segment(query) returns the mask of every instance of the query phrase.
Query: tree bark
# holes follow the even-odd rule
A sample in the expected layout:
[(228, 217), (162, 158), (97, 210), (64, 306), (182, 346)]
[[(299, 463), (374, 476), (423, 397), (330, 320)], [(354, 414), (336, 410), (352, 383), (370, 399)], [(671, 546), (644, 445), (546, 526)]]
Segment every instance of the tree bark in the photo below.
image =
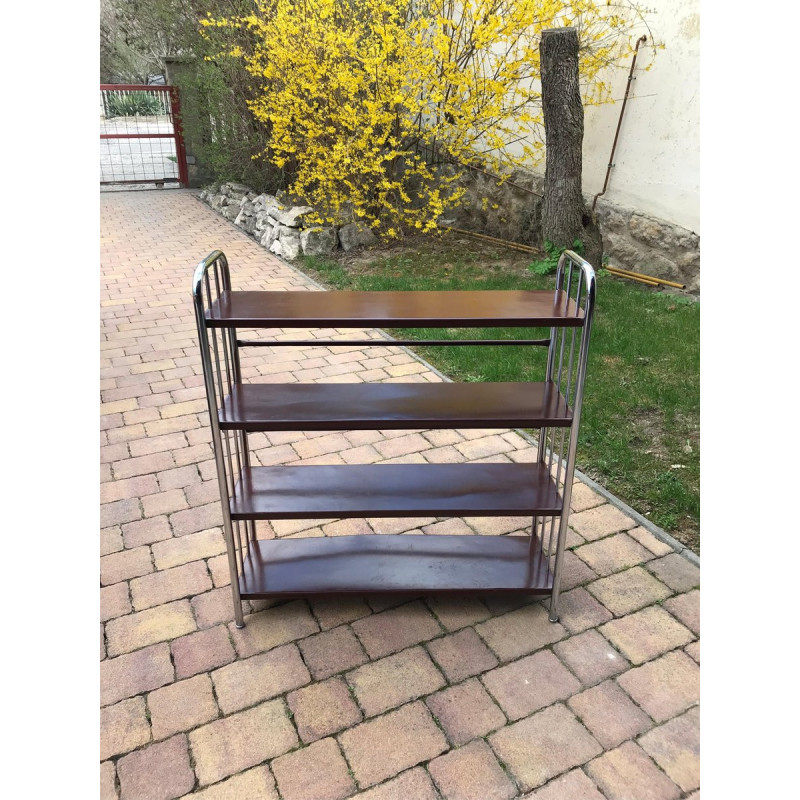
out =
[(543, 30), (540, 46), (541, 80), (546, 146), (545, 190), (542, 205), (542, 237), (560, 249), (573, 247), (575, 240), (582, 241), (584, 257), (596, 268), (601, 267), (602, 243), (599, 231), (584, 207), (582, 191), (582, 147), (584, 127), (584, 113), (580, 95), (578, 57), (578, 36), (575, 27)]

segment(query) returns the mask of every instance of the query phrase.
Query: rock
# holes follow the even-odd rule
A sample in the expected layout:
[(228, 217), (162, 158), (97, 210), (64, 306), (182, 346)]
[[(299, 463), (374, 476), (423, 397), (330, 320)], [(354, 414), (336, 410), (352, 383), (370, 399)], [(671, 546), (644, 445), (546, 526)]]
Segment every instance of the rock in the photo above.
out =
[(262, 193), (255, 198), (252, 202), (257, 212), (262, 211), (266, 211), (267, 208), (271, 206), (277, 206), (277, 200), (274, 196), (264, 193)]
[(377, 238), (373, 232), (365, 225), (357, 223), (351, 223), (340, 227), (338, 235), (342, 248), (347, 251), (364, 246), (369, 246), (377, 242)]
[(222, 215), (227, 219), (234, 222), (240, 213), (240, 209), (235, 205), (228, 205), (221, 209)]
[(250, 187), (237, 183), (228, 182), (223, 185), (222, 190), (224, 194), (231, 195), (235, 194), (238, 195), (245, 195), (252, 191)]
[(281, 254), (284, 258), (292, 260), (297, 258), (300, 253), (300, 233), (297, 229), (281, 226), (279, 230), (279, 240), (281, 247)]
[(309, 213), (313, 212), (314, 208), (307, 206), (295, 206), (286, 211), (281, 212), (278, 217), (278, 221), (285, 226), (296, 228), (300, 227), (301, 218)]
[(332, 252), (336, 249), (338, 243), (336, 231), (333, 227), (326, 227), (318, 226), (303, 230), (300, 234), (300, 243), (303, 253), (307, 255), (326, 255)]
[(271, 245), (275, 242), (278, 236), (279, 228), (278, 224), (268, 226), (260, 238), (260, 244), (267, 249), (271, 249)]
[(222, 194), (218, 194), (212, 198), (210, 205), (212, 209), (218, 211), (222, 208), (226, 198)]
[[(272, 228), (274, 222), (271, 217), (269, 217), (265, 211), (261, 210), (257, 210), (254, 219), (254, 230), (260, 233), (268, 228)], [(254, 207), (258, 209), (258, 205)]]
[(270, 252), (271, 252), (281, 257), (283, 251), (281, 242), (276, 238), (272, 243), (269, 248)]

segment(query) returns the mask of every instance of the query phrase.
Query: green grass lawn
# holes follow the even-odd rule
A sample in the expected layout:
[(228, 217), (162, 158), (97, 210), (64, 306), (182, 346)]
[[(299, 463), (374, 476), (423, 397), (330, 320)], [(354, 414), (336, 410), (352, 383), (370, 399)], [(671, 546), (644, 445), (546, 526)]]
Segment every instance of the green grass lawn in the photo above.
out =
[[(699, 302), (601, 274), (598, 278), (597, 303), (591, 343), (577, 460), (578, 468), (699, 553)], [(440, 240), (414, 240), (381, 252), (332, 259), (304, 258), (304, 269), (330, 288), (363, 290), (512, 289), (553, 288), (554, 278), (531, 274), (528, 256), (452, 235)], [(418, 347), (418, 353), (455, 381), (500, 381), (541, 380), (547, 351), (542, 347)], [(468, 335), (475, 338), (546, 337), (550, 331), (517, 328), (471, 330)], [(404, 338), (460, 338), (467, 332), (460, 330), (414, 329), (393, 333)]]

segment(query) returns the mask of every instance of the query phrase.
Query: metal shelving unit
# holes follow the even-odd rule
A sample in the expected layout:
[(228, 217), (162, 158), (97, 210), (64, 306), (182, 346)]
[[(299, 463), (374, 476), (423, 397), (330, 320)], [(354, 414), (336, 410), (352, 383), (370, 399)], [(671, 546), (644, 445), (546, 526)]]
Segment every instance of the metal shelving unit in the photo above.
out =
[[(554, 291), (305, 292), (233, 291), (226, 255), (215, 250), (195, 268), (193, 294), (218, 478), (237, 627), (243, 627), (242, 599), (387, 592), (412, 594), (520, 592), (551, 596), (550, 621), (558, 620), (557, 606), (595, 294), (593, 267), (573, 252), (565, 251), (559, 262)], [(421, 341), (407, 342), (367, 339), (238, 338), (241, 329), (295, 329), (356, 327), (427, 328), (534, 327), (551, 328), (547, 338), (512, 340), (428, 340), (423, 344), (450, 346), (498, 344), (548, 348), (547, 365), (541, 383), (432, 383), (284, 384), (243, 382), (239, 351), (244, 347), (421, 345)], [(537, 459), (530, 463), (417, 464), (253, 467), (248, 438), (252, 432), (503, 427), (539, 429)], [(436, 536), (370, 535), (261, 541), (256, 535), (256, 519), (408, 517), (421, 516), (531, 516), (529, 536)]]

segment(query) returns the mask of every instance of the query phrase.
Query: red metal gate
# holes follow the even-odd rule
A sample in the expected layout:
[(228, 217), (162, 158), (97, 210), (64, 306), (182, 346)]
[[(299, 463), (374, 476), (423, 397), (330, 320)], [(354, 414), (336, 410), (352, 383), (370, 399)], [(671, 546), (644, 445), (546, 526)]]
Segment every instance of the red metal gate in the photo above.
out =
[(167, 183), (176, 183), (184, 187), (188, 186), (188, 169), (180, 116), (178, 87), (141, 85), (100, 85), (100, 95), (101, 185), (153, 183), (162, 186)]

